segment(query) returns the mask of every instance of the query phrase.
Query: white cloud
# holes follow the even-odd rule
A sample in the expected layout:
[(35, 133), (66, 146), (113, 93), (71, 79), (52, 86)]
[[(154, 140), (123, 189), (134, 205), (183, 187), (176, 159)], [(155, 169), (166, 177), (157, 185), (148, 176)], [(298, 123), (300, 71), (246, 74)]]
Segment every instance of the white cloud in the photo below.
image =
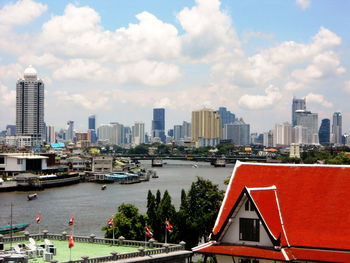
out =
[(350, 93), (350, 80), (346, 80), (348, 81), (345, 81), (344, 85), (344, 89), (343, 87), (344, 91), (345, 91), (349, 93)]
[(16, 102), (16, 92), (15, 90), (11, 90), (9, 89), (5, 86), (0, 83), (0, 104), (7, 107), (10, 106), (14, 107)]
[(301, 8), (303, 9), (307, 9), (309, 6), (310, 8), (311, 2), (310, 0), (296, 0), (296, 4)]
[(12, 64), (0, 65), (0, 75), (2, 80), (10, 80), (14, 81), (21, 77), (23, 71), (23, 67), (19, 64), (18, 63), (14, 63)]
[(334, 107), (333, 106), (333, 104), (325, 99), (323, 95), (320, 94), (310, 93), (306, 96), (306, 101), (312, 103), (316, 103), (328, 108)]
[(270, 85), (269, 87), (265, 89), (266, 96), (260, 95), (250, 95), (246, 94), (242, 96), (239, 100), (239, 105), (242, 107), (247, 109), (254, 110), (264, 109), (272, 107), (281, 99), (282, 95), (277, 87)]
[(88, 110), (95, 110), (102, 109), (108, 110), (112, 109), (109, 103), (109, 96), (105, 94), (102, 92), (95, 92), (94, 94), (90, 93), (81, 94), (77, 93), (69, 93), (66, 91), (58, 91), (54, 92), (54, 94), (59, 101), (64, 105), (70, 104), (72, 107), (69, 108), (74, 108), (75, 106), (79, 106), (84, 108)]
[(24, 25), (29, 23), (35, 19), (43, 14), (47, 9), (47, 5), (42, 4), (31, 0), (22, 0), (15, 3), (11, 3), (4, 6), (0, 11), (0, 25)]
[(56, 68), (62, 64), (64, 60), (53, 55), (54, 54), (49, 53), (45, 53), (41, 55), (37, 55), (28, 53), (25, 54), (20, 56), (18, 59), (19, 62), (24, 65), (25, 65), (46, 66), (53, 69)]
[(176, 16), (186, 33), (182, 37), (183, 49), (184, 55), (197, 60), (210, 61), (214, 61), (224, 57), (235, 49), (240, 47), (240, 42), (232, 25), (230, 16), (220, 9), (221, 4), (219, 0), (196, 0), (196, 5), (191, 8), (185, 8)]
[(314, 57), (312, 64), (311, 64), (304, 69), (299, 69), (292, 72), (292, 76), (300, 81), (304, 82), (308, 82), (319, 79), (323, 79), (328, 78), (345, 73), (346, 69), (340, 65), (339, 57), (332, 51), (327, 51), (329, 52), (322, 53)]
[(303, 90), (309, 89), (310, 87), (305, 85), (304, 83), (290, 81), (286, 83), (284, 87), (285, 89), (290, 91)]

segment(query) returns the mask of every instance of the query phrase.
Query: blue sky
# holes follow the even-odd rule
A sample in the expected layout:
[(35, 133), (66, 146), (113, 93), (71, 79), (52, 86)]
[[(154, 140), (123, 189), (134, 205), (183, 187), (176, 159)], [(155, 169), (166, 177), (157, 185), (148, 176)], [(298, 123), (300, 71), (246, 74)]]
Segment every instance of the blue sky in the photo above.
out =
[(247, 0), (243, 1), (233, 0), (181, 0), (165, 2), (160, 0), (108, 1), (36, 1), (32, 0), (8, 1), (0, 0), (0, 128), (15, 122), (15, 83), (29, 63), (37, 69), (39, 77), (45, 81), (45, 122), (58, 128), (64, 128), (67, 120), (74, 120), (76, 129), (83, 132), (87, 127), (87, 116), (96, 113), (98, 123), (120, 122), (125, 125), (132, 125), (134, 121), (144, 121), (149, 131), (153, 107), (166, 107), (167, 128), (191, 119), (191, 111), (206, 107), (216, 109), (220, 106), (224, 106), (249, 123), (252, 131), (263, 132), (273, 128), (276, 123), (291, 121), (291, 96), (306, 97), (308, 110), (319, 113), (319, 124), (322, 118), (330, 118), (335, 110), (343, 112), (344, 132), (350, 132), (350, 107), (347, 99), (350, 92), (350, 35), (349, 0)]

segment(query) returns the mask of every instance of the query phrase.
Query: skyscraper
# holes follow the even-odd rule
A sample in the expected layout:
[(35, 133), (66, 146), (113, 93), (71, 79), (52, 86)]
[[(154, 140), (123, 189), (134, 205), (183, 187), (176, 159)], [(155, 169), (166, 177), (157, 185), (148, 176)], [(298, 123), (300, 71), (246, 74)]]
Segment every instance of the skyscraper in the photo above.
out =
[[(211, 109), (201, 109), (203, 110), (193, 111), (192, 114), (192, 125), (191, 129), (192, 141), (199, 146), (205, 145), (206, 146), (214, 146), (219, 143), (220, 138), (222, 129), (221, 126), (221, 120), (220, 116), (218, 112)], [(199, 145), (198, 142), (200, 141), (202, 142)]]
[(273, 140), (274, 138), (274, 146), (288, 146), (291, 144), (292, 140), (292, 126), (290, 123), (286, 122), (281, 124), (276, 124), (275, 126)]
[(334, 144), (340, 145), (341, 143), (342, 145), (342, 114), (339, 112), (335, 112), (333, 115), (332, 131), (334, 140)]
[(296, 113), (296, 124), (297, 126), (301, 126), (307, 129), (307, 138), (305, 142), (303, 143), (308, 144), (319, 144), (318, 133), (318, 114), (316, 113), (311, 113), (310, 111), (302, 110), (297, 110)]
[(296, 111), (299, 110), (306, 110), (306, 99), (297, 99), (294, 97), (293, 96), (292, 107), (292, 125), (293, 127), (297, 125), (296, 115)]
[(152, 130), (152, 138), (159, 137), (161, 141), (165, 143), (166, 139), (165, 132), (165, 109), (163, 108), (154, 108), (153, 111)]
[(31, 66), (30, 66), (24, 70), (24, 77), (18, 80), (16, 86), (16, 131), (17, 135), (22, 136), (29, 136), (33, 139), (33, 144), (38, 145), (45, 137), (44, 109), (44, 84), (42, 80), (37, 78), (37, 71)]
[(88, 117), (88, 129), (91, 130), (95, 130), (96, 128), (96, 116), (94, 115), (92, 115)]
[(191, 123), (184, 121), (183, 120), (182, 129), (182, 134), (183, 138), (190, 138), (191, 136)]
[(221, 119), (222, 128), (224, 128), (224, 125), (229, 123), (233, 123), (235, 120), (235, 114), (234, 114), (229, 111), (227, 111), (226, 107), (219, 107), (219, 109), (218, 111), (220, 115)]
[(74, 139), (74, 121), (67, 121), (67, 125), (66, 140), (69, 141), (73, 141)]
[(145, 143), (145, 123), (141, 122), (135, 122), (134, 126), (132, 128), (133, 144), (136, 145), (142, 144)]
[(321, 123), (321, 125), (319, 129), (319, 141), (321, 145), (329, 145), (330, 141), (330, 119), (323, 119)]
[(242, 118), (235, 120), (233, 123), (225, 124), (223, 133), (224, 139), (231, 140), (233, 144), (238, 145), (249, 145), (250, 143), (250, 125), (245, 123)]

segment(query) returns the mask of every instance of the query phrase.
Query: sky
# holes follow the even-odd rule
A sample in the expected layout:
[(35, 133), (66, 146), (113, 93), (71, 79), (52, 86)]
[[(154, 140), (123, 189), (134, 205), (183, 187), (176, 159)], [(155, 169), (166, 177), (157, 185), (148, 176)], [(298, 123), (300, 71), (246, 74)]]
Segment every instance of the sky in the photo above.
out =
[(319, 114), (319, 124), (323, 118), (332, 118), (333, 112), (340, 111), (343, 115), (343, 132), (350, 132), (350, 33), (350, 0), (179, 0), (173, 1), (151, 0), (110, 1), (106, 0), (50, 1), (38, 1), (30, 0), (10, 1), (0, 0), (0, 131), (8, 124), (15, 124), (16, 80), (23, 76), (23, 70), (32, 64), (45, 84), (45, 122), (58, 128), (65, 128), (67, 120), (74, 120), (76, 131), (83, 131), (87, 129), (89, 115), (96, 114), (97, 125), (116, 121), (130, 127), (136, 121), (145, 121), (147, 131), (151, 130), (152, 108), (162, 107), (166, 108), (166, 129), (191, 119), (191, 111), (206, 107), (214, 109), (223, 106), (251, 125), (251, 132), (264, 132), (273, 128), (275, 124), (291, 120), (291, 104), (293, 96), (306, 99), (307, 109)]

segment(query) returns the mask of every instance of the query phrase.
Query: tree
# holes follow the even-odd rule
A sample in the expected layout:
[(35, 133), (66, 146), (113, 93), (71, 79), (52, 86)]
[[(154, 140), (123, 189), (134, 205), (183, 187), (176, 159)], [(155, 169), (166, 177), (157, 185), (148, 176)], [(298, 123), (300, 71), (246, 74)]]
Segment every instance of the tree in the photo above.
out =
[(186, 232), (182, 236), (188, 247), (189, 248), (196, 246), (201, 239), (207, 240), (214, 224), (222, 202), (224, 194), (224, 191), (219, 190), (217, 185), (213, 184), (211, 181), (198, 177), (196, 182), (193, 182), (186, 198), (182, 202), (180, 210), (182, 218), (185, 222), (186, 225), (184, 227)]
[(350, 158), (346, 153), (342, 152), (340, 153), (338, 153), (335, 157), (328, 160), (327, 163), (330, 164), (335, 164), (339, 165), (346, 164), (346, 165), (350, 164)]
[(126, 239), (135, 240), (143, 240), (144, 236), (144, 228), (146, 220), (146, 217), (138, 212), (138, 208), (131, 204), (121, 204), (118, 208), (118, 213), (116, 213), (113, 219), (113, 227), (111, 228), (107, 226), (103, 227), (102, 230), (105, 230), (105, 238), (112, 238), (114, 230), (114, 237), (124, 236)]

